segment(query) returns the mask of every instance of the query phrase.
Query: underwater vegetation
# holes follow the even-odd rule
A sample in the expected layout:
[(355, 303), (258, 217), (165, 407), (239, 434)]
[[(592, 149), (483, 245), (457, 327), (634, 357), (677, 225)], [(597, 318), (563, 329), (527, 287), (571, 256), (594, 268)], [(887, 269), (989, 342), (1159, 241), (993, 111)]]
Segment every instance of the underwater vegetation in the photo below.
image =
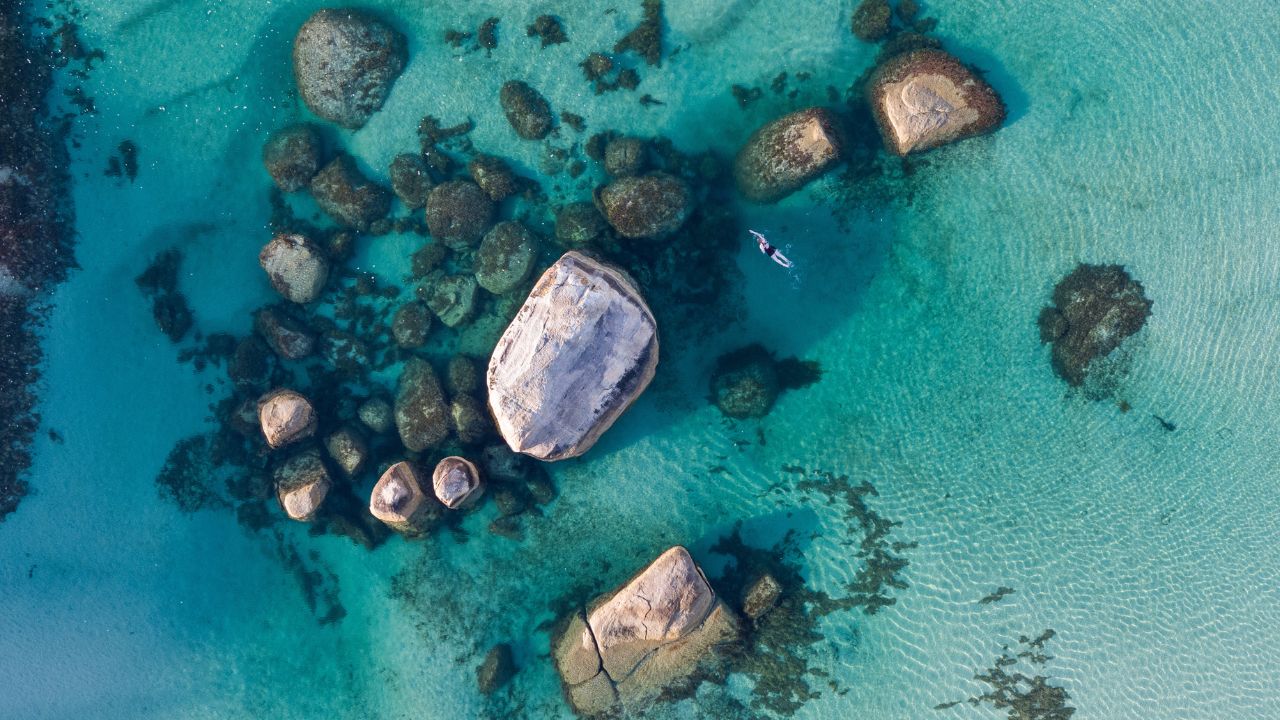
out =
[(965, 702), (975, 706), (985, 706), (1007, 712), (1008, 720), (1070, 720), (1076, 709), (1067, 704), (1071, 698), (1064, 688), (1051, 683), (1051, 678), (1041, 674), (1028, 675), (1017, 668), (1022, 665), (1028, 672), (1039, 673), (1053, 658), (1047, 654), (1047, 644), (1056, 634), (1054, 630), (1048, 629), (1034, 639), (1020, 635), (1017, 647), (1003, 646), (1000, 655), (990, 668), (978, 672), (974, 677), (990, 689), (964, 700), (942, 703), (936, 706), (935, 710), (947, 710)]

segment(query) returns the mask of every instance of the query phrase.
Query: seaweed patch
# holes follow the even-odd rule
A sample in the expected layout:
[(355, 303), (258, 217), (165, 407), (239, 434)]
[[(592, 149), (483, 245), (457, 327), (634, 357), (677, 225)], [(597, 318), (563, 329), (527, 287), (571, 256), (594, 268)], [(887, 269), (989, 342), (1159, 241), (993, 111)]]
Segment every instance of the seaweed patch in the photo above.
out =
[[(991, 667), (975, 674), (974, 678), (988, 686), (989, 690), (963, 700), (943, 703), (935, 706), (935, 710), (947, 710), (966, 702), (974, 706), (985, 706), (998, 710), (1006, 710), (1009, 720), (1070, 720), (1076, 709), (1067, 704), (1071, 697), (1065, 689), (1050, 682), (1050, 678), (1038, 673), (1054, 658), (1047, 654), (1046, 644), (1057, 634), (1051, 629), (1046, 629), (1042, 634), (1033, 639), (1021, 635), (1016, 648), (1005, 645)], [(1016, 669), (1021, 665), (1034, 674), (1028, 675)]]

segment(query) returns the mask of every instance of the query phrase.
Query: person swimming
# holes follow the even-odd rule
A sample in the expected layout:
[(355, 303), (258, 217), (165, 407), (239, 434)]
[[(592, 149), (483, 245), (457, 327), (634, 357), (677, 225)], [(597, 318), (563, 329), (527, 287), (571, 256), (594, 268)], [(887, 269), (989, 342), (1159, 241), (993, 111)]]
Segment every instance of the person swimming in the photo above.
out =
[(787, 258), (760, 233), (753, 230), (749, 230), (750, 234), (755, 237), (758, 247), (762, 253), (774, 260), (774, 262), (785, 268), (793, 268), (793, 263)]

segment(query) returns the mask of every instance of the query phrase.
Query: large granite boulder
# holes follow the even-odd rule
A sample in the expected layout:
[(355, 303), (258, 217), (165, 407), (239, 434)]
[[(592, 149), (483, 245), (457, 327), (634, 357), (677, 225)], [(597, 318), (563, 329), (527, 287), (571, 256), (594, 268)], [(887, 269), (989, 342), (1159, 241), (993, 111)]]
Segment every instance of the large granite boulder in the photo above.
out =
[(412, 357), (405, 364), (399, 380), (394, 409), (395, 423), (404, 447), (411, 451), (419, 452), (438, 445), (447, 438), (451, 425), (449, 409), (436, 374), (431, 365), (421, 358)]
[(920, 49), (892, 57), (878, 67), (867, 86), (868, 97), (887, 150), (900, 155), (927, 150), (941, 145), (990, 132), (1004, 121), (1006, 113), (1002, 100), (985, 81), (954, 57), (938, 49)]
[(295, 37), (293, 52), (294, 73), (301, 97), (314, 114), (346, 128), (361, 128), (384, 103), (393, 84), (407, 64), (406, 38), (387, 24), (364, 12), (352, 9), (322, 9), (312, 15), (303, 25)]
[(278, 501), (288, 516), (292, 519), (305, 522), (313, 519), (324, 501), (331, 486), (331, 480), (318, 449), (314, 448), (298, 453), (277, 468), (274, 474)]
[(319, 169), (321, 157), (321, 139), (314, 126), (306, 123), (299, 123), (282, 128), (272, 133), (263, 147), (263, 162), (274, 183), (282, 192), (291, 193), (302, 189), (308, 185)]
[(475, 275), (479, 286), (492, 293), (501, 295), (514, 289), (528, 278), (533, 268), (536, 252), (535, 240), (531, 232), (522, 224), (516, 221), (507, 221), (495, 225), (483, 238), (475, 257)]
[(311, 192), (318, 205), (338, 223), (363, 231), (368, 230), (372, 224), (386, 216), (391, 208), (391, 192), (366, 178), (349, 155), (341, 154), (333, 160), (312, 179), (310, 186)]
[(474, 505), (484, 493), (484, 489), (479, 470), (470, 460), (456, 456), (450, 456), (439, 461), (434, 470), (432, 480), (434, 494), (441, 504), (450, 509), (463, 509)]
[(680, 228), (691, 213), (693, 205), (693, 195), (687, 183), (680, 178), (666, 173), (658, 172), (643, 176), (623, 177), (600, 189), (597, 199), (605, 218), (620, 236), (631, 238), (661, 238)]
[(318, 427), (317, 415), (312, 405), (306, 397), (295, 391), (287, 389), (278, 389), (262, 397), (258, 404), (258, 416), (263, 435), (271, 448), (275, 449), (312, 436)]
[(548, 462), (577, 456), (587, 451), (651, 382), (658, 360), (658, 337), (654, 317), (632, 280), (621, 270), (575, 252), (567, 252), (543, 274), (493, 350), (487, 374), (490, 408), (503, 437), (512, 449)]
[(788, 114), (767, 124), (756, 131), (738, 153), (735, 163), (734, 174), (740, 192), (749, 200), (762, 203), (776, 202), (822, 174), (840, 161), (843, 145), (836, 116), (826, 108), (813, 107)]
[(669, 549), (618, 590), (594, 601), (588, 608), (573, 615), (553, 643), (553, 656), (572, 705), (580, 714), (595, 715), (615, 710), (619, 705), (629, 710), (640, 710), (673, 686), (693, 678), (700, 670), (723, 661), (724, 650), (741, 638), (741, 623), (732, 611), (717, 597), (701, 571), (683, 546)]
[(411, 536), (420, 534), (428, 530), (443, 513), (443, 508), (424, 487), (424, 479), (412, 463), (403, 461), (390, 466), (382, 475), (372, 491), (369, 509), (373, 516), (398, 532)]
[(327, 281), (330, 267), (329, 262), (322, 248), (305, 236), (298, 234), (278, 234), (260, 251), (259, 260), (273, 287), (289, 301), (302, 304), (312, 302), (319, 297)]
[(1094, 361), (1105, 357), (1115, 350), (1127, 338), (1140, 330), (1151, 313), (1152, 301), (1145, 296), (1143, 285), (1128, 274), (1122, 266), (1081, 264), (1059, 282), (1053, 292), (1053, 305), (1043, 308), (1038, 321), (1042, 342), (1052, 343), (1052, 365), (1056, 373), (1073, 386), (1083, 385)]

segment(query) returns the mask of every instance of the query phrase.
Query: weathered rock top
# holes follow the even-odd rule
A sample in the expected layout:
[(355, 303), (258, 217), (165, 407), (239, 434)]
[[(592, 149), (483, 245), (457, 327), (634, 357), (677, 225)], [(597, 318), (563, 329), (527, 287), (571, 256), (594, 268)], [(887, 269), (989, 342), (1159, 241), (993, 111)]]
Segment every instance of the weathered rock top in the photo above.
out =
[(1002, 123), (1005, 117), (1004, 103), (992, 88), (959, 60), (940, 50), (922, 49), (890, 58), (877, 69), (868, 86), (871, 104), (887, 148), (898, 155), (921, 151), (992, 131)]
[(347, 9), (322, 9), (313, 14), (301, 27), (294, 41), (293, 56), (295, 77), (302, 99), (316, 115), (347, 128), (361, 128), (384, 103), (394, 82), (408, 63), (405, 37), (384, 22), (362, 10)]
[(512, 449), (548, 461), (574, 457), (586, 452), (651, 382), (658, 359), (658, 339), (655, 319), (630, 277), (618, 269), (573, 251), (565, 254), (543, 274), (492, 353), (487, 374), (490, 407), (502, 435)]

